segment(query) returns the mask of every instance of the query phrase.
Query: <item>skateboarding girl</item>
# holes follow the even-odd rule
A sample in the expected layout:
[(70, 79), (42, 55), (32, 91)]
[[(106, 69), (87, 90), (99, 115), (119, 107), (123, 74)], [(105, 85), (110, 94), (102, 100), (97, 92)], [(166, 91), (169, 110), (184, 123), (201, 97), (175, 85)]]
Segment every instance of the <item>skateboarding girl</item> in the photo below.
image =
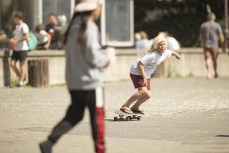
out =
[(174, 56), (178, 59), (180, 59), (180, 55), (177, 52), (173, 51), (167, 49), (166, 42), (165, 38), (161, 36), (157, 36), (157, 37), (153, 39), (153, 42), (150, 50), (142, 57), (138, 58), (136, 62), (131, 66), (130, 71), (130, 77), (133, 83), (134, 87), (138, 89), (138, 91), (132, 95), (131, 96), (121, 107), (120, 110), (125, 113), (130, 114), (134, 113), (137, 114), (145, 114), (144, 111), (140, 109), (140, 105), (141, 105), (145, 102), (151, 97), (150, 86), (150, 80), (151, 76), (155, 71), (158, 65), (166, 59), (167, 57)]

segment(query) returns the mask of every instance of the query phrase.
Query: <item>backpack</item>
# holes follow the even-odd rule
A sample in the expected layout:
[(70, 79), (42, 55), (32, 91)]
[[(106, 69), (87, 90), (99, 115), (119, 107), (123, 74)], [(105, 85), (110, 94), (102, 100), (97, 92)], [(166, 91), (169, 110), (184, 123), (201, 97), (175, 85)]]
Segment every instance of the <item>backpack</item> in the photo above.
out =
[[(36, 49), (38, 40), (37, 39), (34, 34), (30, 29), (29, 32), (29, 36), (27, 42), (26, 40), (29, 50), (30, 51), (31, 51), (35, 49)], [(23, 35), (23, 32), (22, 33)]]
[(28, 44), (29, 51), (34, 50), (37, 46), (37, 41), (38, 43), (37, 39), (31, 30), (29, 32), (29, 37), (27, 41), (27, 46)]

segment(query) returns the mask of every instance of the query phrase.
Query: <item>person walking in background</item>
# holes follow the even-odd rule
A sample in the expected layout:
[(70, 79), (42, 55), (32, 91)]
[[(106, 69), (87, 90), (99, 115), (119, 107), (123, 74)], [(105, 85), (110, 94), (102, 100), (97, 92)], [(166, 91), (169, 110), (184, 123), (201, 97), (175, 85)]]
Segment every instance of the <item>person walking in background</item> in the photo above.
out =
[(49, 14), (49, 22), (46, 26), (46, 32), (48, 32), (51, 37), (51, 40), (50, 49), (55, 50), (55, 49), (59, 49), (58, 43), (59, 33), (56, 29), (57, 24), (58, 25), (57, 17), (54, 13), (50, 13), (52, 14)]
[(99, 50), (100, 47), (99, 42), (99, 34), (97, 25), (95, 24), (95, 20), (97, 20), (100, 15), (102, 0), (81, 0), (79, 4), (76, 5), (74, 14), (65, 34), (65, 38), (64, 42), (66, 51), (66, 80), (68, 89), (70, 93), (71, 99), (71, 104), (67, 110), (66, 115), (53, 129), (47, 140), (46, 140), (39, 145), (42, 153), (51, 153), (52, 147), (59, 139), (63, 135), (71, 129), (83, 119), (84, 113), (85, 108), (88, 107), (90, 114), (90, 120), (92, 131), (92, 136), (94, 141), (95, 149), (96, 153), (105, 153), (104, 138), (104, 124), (103, 91), (102, 78), (101, 69), (107, 67), (114, 56), (110, 56), (111, 54), (109, 49), (103, 55)]
[[(178, 59), (180, 59), (180, 55), (176, 52), (174, 51), (168, 50), (166, 44), (166, 40), (165, 38), (161, 36), (157, 36), (157, 37), (153, 39), (153, 43), (150, 50), (142, 57), (141, 57), (131, 66), (130, 71), (130, 77), (133, 83), (134, 87), (138, 89), (138, 91), (133, 94), (121, 107), (120, 110), (125, 113), (130, 114), (134, 113), (137, 114), (142, 114), (144, 115), (145, 113), (140, 107), (143, 103), (147, 101), (151, 96), (150, 87), (150, 80), (151, 76), (154, 72), (159, 64), (164, 61), (167, 57), (174, 56)], [(134, 103), (134, 105), (130, 108), (131, 104)]]
[[(24, 82), (26, 78), (26, 62), (28, 47), (27, 42), (29, 35), (29, 29), (27, 24), (23, 22), (23, 16), (22, 12), (18, 11), (14, 11), (16, 12), (13, 12), (13, 17), (12, 15), (13, 20), (16, 25), (15, 29), (13, 32), (14, 36), (11, 40), (10, 38), (10, 49), (13, 49), (13, 53), (11, 57), (11, 60), (10, 65), (16, 74), (19, 79), (19, 82), (17, 86), (20, 87), (24, 86)], [(19, 60), (20, 68), (17, 67), (17, 63)]]
[(37, 26), (36, 24), (35, 31), (36, 33), (35, 34), (38, 41), (37, 48), (37, 49), (41, 50), (50, 48), (49, 47), (51, 42), (51, 36), (45, 31), (44, 26), (43, 24), (38, 24)]
[(219, 40), (222, 44), (224, 42), (224, 38), (221, 26), (217, 23), (215, 21), (216, 17), (214, 13), (209, 13), (207, 18), (209, 20), (201, 24), (199, 35), (199, 39), (202, 43), (202, 46), (204, 50), (205, 63), (207, 71), (207, 77), (208, 79), (212, 78), (211, 69), (211, 62), (213, 62), (214, 73), (214, 77), (216, 78), (218, 77), (217, 68), (217, 62), (218, 50), (219, 46), (218, 42)]

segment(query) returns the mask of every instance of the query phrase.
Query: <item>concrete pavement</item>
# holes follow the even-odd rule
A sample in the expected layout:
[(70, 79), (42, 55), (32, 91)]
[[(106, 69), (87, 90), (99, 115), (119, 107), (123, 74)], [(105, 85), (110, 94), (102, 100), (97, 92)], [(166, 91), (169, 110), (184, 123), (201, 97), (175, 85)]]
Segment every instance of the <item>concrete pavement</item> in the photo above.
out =
[[(117, 122), (113, 121), (114, 113), (129, 96), (135, 91), (132, 86), (130, 80), (119, 82), (105, 83), (106, 115), (105, 119), (106, 133), (106, 143), (107, 153), (127, 153), (125, 152), (137, 153), (229, 153), (229, 78), (221, 78), (209, 80), (202, 78), (172, 78), (168, 79), (162, 78), (153, 78), (151, 81), (152, 98), (145, 103), (142, 107), (148, 114), (139, 121), (121, 121)], [(40, 141), (46, 138), (52, 128), (64, 115), (70, 100), (66, 87), (52, 87), (48, 88), (28, 88), (20, 89), (0, 88), (0, 153), (39, 153), (38, 144)], [(54, 148), (53, 153), (93, 153), (93, 146), (90, 134), (90, 130), (88, 116), (86, 111), (84, 119), (81, 123), (66, 135), (62, 137)]]

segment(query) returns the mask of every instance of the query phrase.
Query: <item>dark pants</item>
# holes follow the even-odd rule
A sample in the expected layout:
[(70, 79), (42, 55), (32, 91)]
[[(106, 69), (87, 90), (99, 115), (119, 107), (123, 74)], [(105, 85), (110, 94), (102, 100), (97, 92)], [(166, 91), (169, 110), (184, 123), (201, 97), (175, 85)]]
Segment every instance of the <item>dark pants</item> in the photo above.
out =
[(99, 89), (84, 91), (86, 90), (73, 90), (75, 91), (70, 90), (71, 100), (71, 104), (68, 109), (66, 113), (66, 115), (54, 128), (52, 132), (49, 136), (49, 140), (55, 143), (60, 137), (71, 129), (83, 119), (84, 113), (85, 108), (88, 107), (90, 114), (90, 120), (92, 132), (93, 140), (94, 140), (95, 148), (96, 153), (103, 153), (105, 152), (104, 141), (104, 122), (103, 97), (103, 92), (102, 88), (97, 88)]

